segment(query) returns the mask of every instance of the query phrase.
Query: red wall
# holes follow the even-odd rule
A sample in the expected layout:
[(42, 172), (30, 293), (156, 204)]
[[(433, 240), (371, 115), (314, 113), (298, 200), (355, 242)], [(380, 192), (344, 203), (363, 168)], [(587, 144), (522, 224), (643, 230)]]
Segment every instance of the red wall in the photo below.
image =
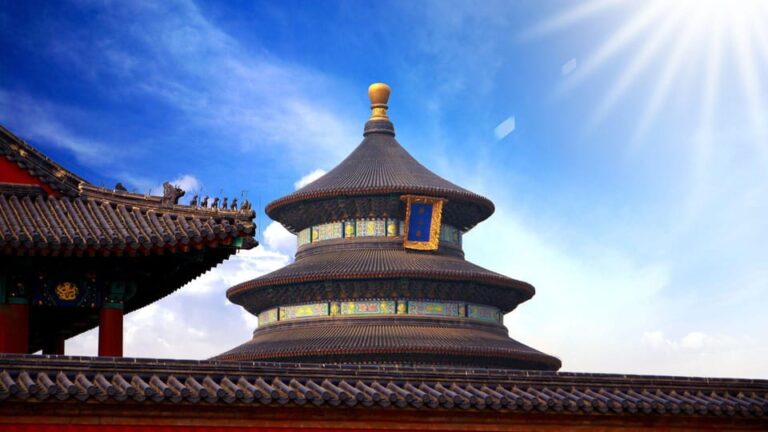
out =
[(126, 432), (141, 432), (145, 431), (164, 432), (179, 432), (183, 431), (198, 432), (257, 432), (279, 432), (302, 431), (311, 430), (312, 432), (343, 431), (349, 432), (351, 429), (326, 429), (320, 428), (316, 429), (298, 428), (270, 428), (248, 427), (227, 427), (181, 426), (136, 426), (114, 425), (82, 425), (26, 424), (24, 425), (0, 425), (0, 432), (90, 432), (103, 431)]
[(0, 157), (0, 183), (5, 183), (29, 185), (36, 185), (40, 186), (50, 195), (51, 195), (56, 193), (46, 184), (37, 178), (31, 175), (26, 171), (20, 168), (13, 162), (4, 157)]

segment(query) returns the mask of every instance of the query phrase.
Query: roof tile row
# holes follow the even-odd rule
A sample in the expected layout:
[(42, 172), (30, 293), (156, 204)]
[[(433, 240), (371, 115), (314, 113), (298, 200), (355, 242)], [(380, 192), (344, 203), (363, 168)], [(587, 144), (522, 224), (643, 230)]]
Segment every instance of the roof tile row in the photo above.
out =
[(98, 250), (102, 253), (118, 252), (126, 250), (130, 253), (141, 250), (148, 251), (157, 248), (184, 248), (189, 245), (245, 237), (245, 248), (255, 245), (252, 235), (254, 227), (250, 215), (229, 212), (185, 215), (159, 208), (144, 207), (83, 196), (76, 198), (60, 197), (0, 195), (0, 248), (33, 251), (55, 251), (67, 254)]
[(405, 278), (407, 277), (467, 281), (511, 288), (524, 295), (526, 299), (531, 297), (535, 291), (531, 285), (480, 267), (459, 257), (421, 252), (411, 252), (399, 247), (390, 249), (341, 250), (303, 257), (291, 264), (268, 274), (232, 287), (227, 292), (228, 298), (237, 303), (238, 294), (252, 289), (266, 286), (308, 282), (320, 280)]
[(127, 359), (110, 367), (67, 361), (5, 361), (0, 370), (0, 403), (32, 401), (80, 401), (170, 403), (186, 402), (194, 403), (262, 405), (375, 406), (398, 408), (428, 408), (525, 411), (548, 413), (613, 414), (661, 414), (672, 415), (768, 417), (768, 381), (749, 382), (666, 377), (655, 383), (647, 377), (635, 380), (632, 376), (542, 373), (490, 370), (453, 372), (449, 370), (398, 367), (396, 371), (383, 369), (380, 377), (365, 377), (362, 369), (344, 365), (334, 367), (264, 363), (243, 364), (200, 362), (198, 368), (188, 362), (170, 362), (160, 367), (149, 360)]

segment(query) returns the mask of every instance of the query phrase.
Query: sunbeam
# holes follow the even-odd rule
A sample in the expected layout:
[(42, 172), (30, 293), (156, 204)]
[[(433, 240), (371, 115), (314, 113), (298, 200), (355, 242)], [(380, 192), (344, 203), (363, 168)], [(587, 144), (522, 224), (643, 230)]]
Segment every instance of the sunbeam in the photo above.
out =
[(526, 32), (523, 37), (535, 37), (544, 35), (561, 30), (566, 27), (580, 22), (602, 12), (610, 7), (620, 5), (623, 0), (591, 0), (555, 16), (543, 22)]
[[(634, 89), (648, 87), (647, 99), (639, 104), (639, 112), (629, 144), (634, 151), (645, 145), (645, 138), (664, 113), (677, 114), (669, 111), (673, 98), (701, 99), (701, 110), (694, 139), (694, 150), (698, 153), (692, 156), (694, 178), (704, 176), (719, 110), (732, 117), (734, 108), (744, 107), (749, 113), (743, 116), (748, 130), (740, 132), (754, 142), (754, 149), (763, 164), (768, 168), (768, 95), (762, 79), (768, 66), (768, 0), (699, 0), (649, 1), (640, 5), (630, 1), (593, 0), (544, 21), (524, 34), (542, 37), (582, 23), (593, 22), (599, 14), (601, 19), (622, 8), (635, 9), (629, 17), (618, 21), (616, 26), (579, 64), (578, 69), (564, 77), (554, 95), (562, 98), (595, 79), (596, 75), (610, 64), (623, 63), (617, 75), (598, 90), (599, 102), (585, 123), (589, 131), (593, 130), (612, 115), (617, 105)], [(728, 92), (723, 105), (720, 100), (724, 82), (739, 90)]]
[(665, 3), (661, 1), (655, 1), (645, 8), (617, 32), (613, 35), (591, 55), (575, 73), (569, 76), (569, 79), (566, 81), (564, 90), (568, 90), (577, 85), (589, 77), (609, 60), (619, 53), (632, 41), (643, 34), (646, 29), (653, 24), (658, 17), (665, 9)]
[(766, 146), (766, 123), (765, 119), (766, 113), (763, 100), (766, 96), (763, 90), (757, 71), (757, 66), (754, 61), (755, 57), (751, 48), (752, 40), (748, 32), (751, 28), (751, 21), (745, 13), (730, 17), (735, 20), (732, 27), (734, 31), (733, 43), (737, 62), (741, 77), (742, 89), (749, 107), (750, 119), (756, 135), (756, 148), (764, 164), (768, 167), (768, 146)]
[(662, 49), (662, 44), (668, 41), (670, 34), (675, 30), (675, 26), (679, 25), (679, 21), (682, 10), (679, 7), (675, 12), (670, 14), (664, 18), (661, 25), (643, 45), (642, 49), (636, 54), (630, 63), (625, 69), (618, 80), (614, 83), (593, 114), (590, 126), (593, 126), (601, 121), (603, 118), (615, 104), (626, 92), (644, 70), (649, 66), (650, 62)]

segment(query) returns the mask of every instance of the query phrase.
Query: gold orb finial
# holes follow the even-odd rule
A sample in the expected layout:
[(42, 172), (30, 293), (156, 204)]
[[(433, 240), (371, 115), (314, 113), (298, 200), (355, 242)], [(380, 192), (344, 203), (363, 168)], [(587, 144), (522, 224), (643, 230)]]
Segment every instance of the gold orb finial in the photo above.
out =
[(389, 120), (387, 113), (388, 106), (387, 104), (391, 91), (390, 87), (386, 84), (382, 83), (374, 83), (369, 86), (368, 92), (371, 103), (372, 114), (369, 120)]

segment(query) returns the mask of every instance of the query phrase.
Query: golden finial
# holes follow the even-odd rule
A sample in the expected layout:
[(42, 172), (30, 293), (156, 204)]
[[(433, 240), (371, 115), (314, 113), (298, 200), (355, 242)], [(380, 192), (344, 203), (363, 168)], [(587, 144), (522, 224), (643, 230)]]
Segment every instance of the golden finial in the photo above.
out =
[(389, 120), (387, 113), (388, 106), (387, 104), (391, 90), (387, 84), (381, 83), (375, 83), (369, 86), (368, 92), (371, 103), (372, 114), (369, 120)]

